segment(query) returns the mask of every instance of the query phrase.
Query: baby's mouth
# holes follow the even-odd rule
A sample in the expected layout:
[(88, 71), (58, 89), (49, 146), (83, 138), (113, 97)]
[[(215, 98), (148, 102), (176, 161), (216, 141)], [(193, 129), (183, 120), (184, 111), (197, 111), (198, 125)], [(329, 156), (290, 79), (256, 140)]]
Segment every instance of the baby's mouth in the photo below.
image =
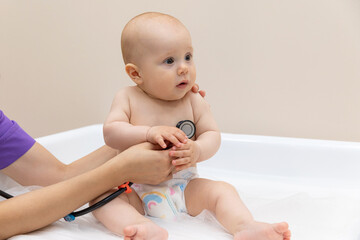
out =
[(186, 88), (186, 87), (188, 84), (188, 80), (184, 80), (182, 81), (177, 85), (176, 86), (176, 87), (181, 88)]

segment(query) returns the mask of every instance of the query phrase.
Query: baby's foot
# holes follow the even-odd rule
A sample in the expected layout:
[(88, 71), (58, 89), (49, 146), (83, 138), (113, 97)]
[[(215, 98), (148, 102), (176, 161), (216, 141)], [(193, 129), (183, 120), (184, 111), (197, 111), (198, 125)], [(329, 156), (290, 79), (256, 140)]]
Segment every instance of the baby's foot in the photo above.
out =
[(240, 231), (234, 234), (234, 240), (290, 240), (291, 234), (291, 233), (286, 222), (272, 224), (257, 222), (252, 222), (254, 223), (250, 223), (243, 226), (242, 227)]
[(123, 230), (124, 238), (124, 240), (167, 240), (168, 238), (168, 234), (166, 230), (158, 226), (154, 223), (150, 221), (147, 221), (142, 223), (125, 227)]

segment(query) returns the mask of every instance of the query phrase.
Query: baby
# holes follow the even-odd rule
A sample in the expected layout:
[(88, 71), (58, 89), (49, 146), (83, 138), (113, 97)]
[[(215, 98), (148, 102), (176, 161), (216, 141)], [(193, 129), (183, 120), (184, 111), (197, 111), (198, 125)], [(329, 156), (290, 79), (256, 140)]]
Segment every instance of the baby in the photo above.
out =
[[(132, 19), (125, 27), (122, 33), (121, 42), (123, 58), (126, 65), (124, 69), (137, 86), (127, 87), (119, 91), (115, 97), (109, 114), (104, 125), (104, 137), (107, 145), (120, 150), (124, 150), (133, 145), (147, 141), (160, 146), (171, 155), (174, 168), (172, 179), (156, 186), (133, 184), (136, 193), (123, 194), (108, 204), (94, 212), (97, 219), (113, 232), (124, 236), (124, 239), (168, 239), (168, 232), (148, 219), (143, 215), (165, 218), (173, 218), (180, 213), (187, 213), (194, 217), (206, 209), (212, 212), (220, 223), (238, 240), (290, 240), (290, 232), (286, 222), (271, 224), (256, 222), (232, 186), (226, 183), (199, 178), (196, 169), (196, 164), (209, 158), (215, 154), (220, 145), (220, 133), (209, 106), (199, 94), (190, 91), (195, 82), (196, 76), (196, 71), (193, 59), (193, 48), (189, 32), (180, 21), (169, 15), (158, 13), (144, 13)], [(186, 125), (187, 134), (176, 127), (179, 122)], [(191, 122), (195, 123), (196, 129), (192, 127)], [(194, 136), (190, 136), (192, 132), (196, 132)]]

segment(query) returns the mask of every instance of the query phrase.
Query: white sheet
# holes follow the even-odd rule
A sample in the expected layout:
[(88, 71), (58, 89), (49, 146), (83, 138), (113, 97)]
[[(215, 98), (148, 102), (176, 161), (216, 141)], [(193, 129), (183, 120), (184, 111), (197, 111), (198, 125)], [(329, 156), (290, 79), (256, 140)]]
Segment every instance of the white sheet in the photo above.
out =
[[(257, 220), (269, 222), (287, 221), (292, 231), (293, 240), (360, 240), (360, 176), (358, 172), (360, 168), (360, 143), (355, 143), (270, 137), (223, 134), (222, 148), (214, 158), (198, 165), (201, 177), (227, 181), (235, 186), (242, 198)], [(103, 144), (101, 129), (101, 124), (82, 128), (37, 139), (60, 159), (67, 163), (95, 149)], [(88, 214), (70, 223), (60, 220), (48, 227), (32, 233), (11, 238), (16, 240), (29, 239), (122, 239), (112, 234), (95, 219), (92, 215)], [(219, 225), (210, 213), (205, 212), (194, 218), (184, 215), (176, 222), (152, 219), (170, 232), (170, 239), (205, 239), (209, 240), (232, 239), (230, 235)], [(18, 186), (4, 175), (0, 175), (0, 184), (11, 193), (18, 194), (28, 190)]]

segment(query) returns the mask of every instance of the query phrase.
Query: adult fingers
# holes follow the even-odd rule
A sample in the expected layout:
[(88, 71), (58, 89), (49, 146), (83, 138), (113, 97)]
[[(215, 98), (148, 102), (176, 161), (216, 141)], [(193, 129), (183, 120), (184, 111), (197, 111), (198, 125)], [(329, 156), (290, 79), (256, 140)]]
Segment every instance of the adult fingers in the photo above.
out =
[(206, 96), (206, 92), (204, 90), (200, 90), (199, 93), (203, 98)]
[(191, 88), (192, 92), (197, 93), (199, 91), (199, 87), (198, 84), (195, 83), (192, 88), (192, 90)]

